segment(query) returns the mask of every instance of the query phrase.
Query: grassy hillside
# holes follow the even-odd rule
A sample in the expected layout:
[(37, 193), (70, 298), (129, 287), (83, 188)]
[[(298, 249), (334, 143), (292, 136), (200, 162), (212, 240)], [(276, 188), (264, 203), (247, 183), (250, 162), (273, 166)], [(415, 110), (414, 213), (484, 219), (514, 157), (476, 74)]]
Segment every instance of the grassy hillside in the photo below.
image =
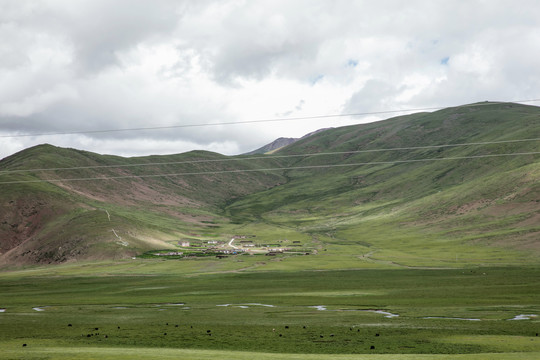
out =
[(130, 257), (152, 249), (175, 248), (179, 239), (211, 239), (228, 240), (232, 234), (254, 234), (259, 243), (299, 243), (301, 247), (319, 253), (316, 261), (286, 257), (281, 260), (291, 268), (395, 266), (452, 266), (487, 264), (537, 263), (540, 232), (540, 156), (532, 153), (540, 151), (540, 113), (539, 107), (504, 103), (480, 103), (428, 113), (420, 113), (368, 124), (326, 130), (304, 138), (272, 155), (226, 157), (219, 154), (199, 151), (176, 155), (124, 158), (44, 145), (25, 150), (0, 162), (0, 249), (2, 262), (51, 263), (80, 259), (97, 259)]
[[(0, 161), (0, 252), (4, 261), (51, 263), (67, 261), (71, 259), (93, 259), (127, 257), (152, 249), (174, 247), (178, 240), (187, 237), (215, 236), (215, 228), (219, 223), (229, 221), (217, 214), (220, 207), (238, 197), (274, 186), (284, 179), (278, 175), (261, 172), (235, 173), (259, 167), (257, 161), (245, 161), (207, 152), (193, 152), (179, 155), (130, 158), (107, 156), (71, 149), (58, 148), (50, 145), (40, 145)], [(206, 173), (202, 175), (184, 175)]]
[[(229, 206), (227, 212), (238, 223), (253, 221), (294, 229), (316, 237), (325, 237), (328, 245), (347, 246), (350, 254), (362, 259), (407, 265), (452, 265), (456, 263), (535, 262), (540, 248), (540, 155), (497, 156), (540, 151), (540, 141), (513, 141), (540, 138), (539, 108), (514, 104), (484, 103), (475, 105), (395, 118), (375, 123), (329, 130), (298, 142), (282, 150), (280, 155), (335, 153), (327, 155), (287, 157), (287, 166), (301, 168), (286, 171), (287, 184), (251, 195)], [(322, 166), (318, 169), (301, 167)]]

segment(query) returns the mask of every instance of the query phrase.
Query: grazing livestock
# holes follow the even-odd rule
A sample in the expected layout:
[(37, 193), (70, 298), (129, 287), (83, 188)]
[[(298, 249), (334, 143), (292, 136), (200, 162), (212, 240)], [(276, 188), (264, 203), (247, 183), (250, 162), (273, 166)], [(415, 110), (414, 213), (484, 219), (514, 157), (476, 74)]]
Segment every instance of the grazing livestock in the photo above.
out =
[(72, 324), (68, 324), (68, 327), (72, 327)]
[(22, 347), (26, 347), (27, 345), (25, 342), (22, 346)]
[(373, 345), (369, 348), (373, 350), (374, 348), (375, 350), (375, 345), (374, 347)]

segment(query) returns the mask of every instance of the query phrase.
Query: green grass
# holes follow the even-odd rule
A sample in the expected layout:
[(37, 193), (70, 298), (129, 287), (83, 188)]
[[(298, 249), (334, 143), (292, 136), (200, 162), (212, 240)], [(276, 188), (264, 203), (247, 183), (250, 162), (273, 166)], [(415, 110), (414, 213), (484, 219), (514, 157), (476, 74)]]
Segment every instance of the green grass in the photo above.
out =
[[(56, 357), (58, 352), (78, 358), (105, 356), (121, 358), (141, 348), (140, 359), (150, 355), (149, 349), (156, 349), (156, 356), (191, 356), (200, 359), (220, 351), (225, 357), (260, 356), (304, 359), (319, 358), (336, 354), (398, 354), (407, 358), (404, 354), (466, 354), (469, 359), (482, 358), (483, 354), (519, 352), (526, 358), (540, 352), (538, 319), (514, 321), (507, 320), (521, 314), (540, 314), (539, 293), (540, 270), (536, 268), (494, 268), (439, 270), (275, 271), (207, 274), (212, 270), (200, 268), (199, 273), (184, 274), (183, 262), (142, 260), (121, 264), (90, 264), (69, 265), (65, 272), (60, 267), (29, 269), (3, 273), (0, 277), (0, 307), (7, 310), (0, 314), (0, 334), (4, 357)], [(369, 310), (383, 310), (400, 316), (391, 318)], [(455, 318), (481, 319), (475, 322)], [(33, 307), (42, 307), (44, 311), (34, 311)], [(355, 359), (363, 356), (342, 355)], [(327, 310), (316, 310), (322, 304)]]
[(31, 360), (36, 359), (102, 359), (108, 360), (137, 359), (176, 359), (201, 360), (225, 359), (246, 360), (256, 359), (299, 360), (318, 360), (325, 359), (348, 360), (412, 360), (421, 359), (448, 360), (452, 359), (463, 360), (519, 360), (536, 359), (540, 356), (539, 352), (524, 353), (520, 352), (512, 353), (497, 353), (460, 355), (456, 354), (448, 355), (425, 355), (419, 354), (407, 355), (399, 354), (383, 355), (349, 354), (345, 355), (339, 354), (326, 355), (316, 354), (288, 354), (234, 351), (178, 349), (158, 349), (150, 348), (80, 347), (76, 348), (62, 347), (49, 347), (45, 345), (30, 347), (23, 351), (19, 350), (19, 344), (4, 344), (0, 359), (22, 358)]

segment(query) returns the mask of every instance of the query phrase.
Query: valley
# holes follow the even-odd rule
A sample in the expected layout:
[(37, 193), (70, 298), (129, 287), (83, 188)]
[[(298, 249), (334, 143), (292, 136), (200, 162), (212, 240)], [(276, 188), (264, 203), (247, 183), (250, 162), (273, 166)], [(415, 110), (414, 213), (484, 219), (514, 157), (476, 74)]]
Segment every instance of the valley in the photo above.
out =
[(203, 151), (172, 155), (126, 158), (43, 144), (0, 160), (0, 359), (92, 359), (244, 358), (301, 359), (534, 359), (540, 357), (540, 275), (540, 109), (533, 106), (495, 102), (475, 104), (316, 132), (269, 154), (229, 156)]

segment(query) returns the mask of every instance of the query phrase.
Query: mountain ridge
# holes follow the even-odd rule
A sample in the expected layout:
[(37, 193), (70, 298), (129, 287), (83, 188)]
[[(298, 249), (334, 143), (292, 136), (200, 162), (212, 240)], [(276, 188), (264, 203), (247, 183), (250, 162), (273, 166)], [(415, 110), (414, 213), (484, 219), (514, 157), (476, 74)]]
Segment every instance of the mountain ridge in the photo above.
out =
[(374, 252), (387, 261), (415, 256), (443, 256), (442, 238), (461, 252), (470, 247), (492, 261), (503, 252), (515, 254), (537, 254), (540, 216), (540, 167), (537, 155), (501, 156), (497, 154), (539, 152), (538, 140), (521, 141), (540, 137), (540, 112), (538, 107), (506, 103), (480, 103), (428, 113), (410, 114), (373, 123), (328, 129), (306, 136), (270, 155), (255, 159), (244, 156), (229, 157), (215, 153), (199, 151), (175, 155), (125, 158), (45, 145), (29, 148), (0, 161), (0, 245), (0, 264), (46, 263), (131, 257), (156, 248), (174, 248), (181, 238), (225, 239), (243, 229), (268, 232), (268, 237), (287, 230), (318, 245), (322, 238), (326, 247), (348, 244), (359, 251)]

